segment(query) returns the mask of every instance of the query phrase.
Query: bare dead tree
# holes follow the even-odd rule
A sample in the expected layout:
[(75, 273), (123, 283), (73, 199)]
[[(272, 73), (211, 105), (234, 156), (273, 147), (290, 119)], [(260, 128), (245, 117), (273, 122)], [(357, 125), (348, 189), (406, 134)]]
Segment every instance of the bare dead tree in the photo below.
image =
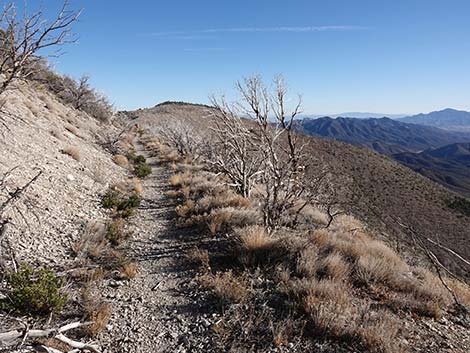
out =
[(55, 18), (49, 21), (45, 20), (43, 12), (39, 10), (30, 15), (25, 15), (21, 18), (17, 14), (14, 2), (7, 5), (0, 16), (0, 71), (3, 81), (0, 85), (0, 94), (6, 91), (14, 80), (19, 80), (26, 79), (35, 72), (35, 64), (41, 59), (38, 55), (43, 49), (56, 47), (59, 50), (64, 44), (76, 42), (76, 38), (71, 34), (71, 27), (79, 18), (81, 11), (77, 11), (69, 10), (69, 1), (64, 1), (63, 5)]
[(204, 146), (202, 135), (195, 131), (194, 127), (187, 123), (180, 121), (171, 121), (160, 127), (156, 131), (156, 132), (166, 144), (177, 151), (180, 156), (185, 157), (190, 157), (197, 161), (200, 158), (206, 149)]
[(259, 184), (262, 189), (264, 224), (268, 230), (273, 230), (279, 226), (282, 221), (282, 216), (286, 211), (294, 206), (296, 202), (306, 190), (304, 180), (306, 165), (303, 164), (304, 158), (303, 153), (304, 145), (295, 130), (295, 117), (299, 114), (301, 107), (301, 97), (299, 96), (297, 102), (289, 113), (286, 105), (287, 97), (287, 88), (282, 76), (275, 77), (274, 88), (270, 91), (259, 76), (254, 76), (237, 83), (237, 87), (242, 97), (240, 107), (247, 117), (256, 123), (255, 133), (259, 145), (258, 149), (263, 158), (262, 172), (259, 178)]
[(262, 165), (263, 155), (258, 152), (260, 144), (252, 129), (248, 125), (246, 119), (241, 118), (240, 111), (226, 101), (224, 97), (218, 99), (212, 96), (211, 100), (212, 104), (216, 109), (212, 114), (214, 125), (211, 129), (214, 133), (214, 139), (210, 156), (208, 156), (207, 162), (215, 172), (222, 173), (226, 175), (230, 180), (231, 184), (239, 193), (245, 197), (249, 197), (253, 188), (256, 177), (262, 173)]

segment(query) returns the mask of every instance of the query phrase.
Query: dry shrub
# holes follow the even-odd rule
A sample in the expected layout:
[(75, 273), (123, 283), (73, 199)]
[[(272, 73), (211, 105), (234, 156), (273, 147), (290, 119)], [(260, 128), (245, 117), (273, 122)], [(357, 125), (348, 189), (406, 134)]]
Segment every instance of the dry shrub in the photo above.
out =
[(170, 198), (173, 199), (177, 199), (181, 197), (183, 192), (174, 190), (170, 190), (166, 192), (165, 191), (165, 195)]
[(314, 207), (310, 205), (308, 205), (302, 209), (299, 214), (299, 219), (300, 223), (311, 224), (322, 225), (326, 225), (328, 222), (328, 216), (323, 212), (317, 208)]
[(250, 206), (250, 201), (242, 196), (235, 193), (231, 191), (227, 191), (224, 193), (219, 193), (215, 195), (208, 195), (203, 197), (197, 201), (197, 205), (196, 210), (198, 214), (209, 213), (214, 209), (230, 207), (239, 208), (246, 208)]
[(179, 217), (184, 218), (189, 218), (194, 211), (195, 209), (195, 202), (191, 200), (186, 200), (182, 205), (178, 205), (176, 208), (176, 212)]
[(198, 266), (205, 270), (209, 270), (210, 268), (210, 261), (209, 254), (207, 250), (196, 247), (188, 251), (188, 252), (186, 256), (189, 262)]
[(346, 215), (342, 215), (335, 217), (335, 218), (331, 225), (329, 229), (333, 232), (349, 232), (353, 230), (359, 229), (363, 229), (364, 227), (362, 223), (358, 220), (352, 216)]
[(242, 209), (231, 207), (223, 207), (225, 208), (214, 209), (208, 217), (209, 227), (210, 232), (213, 234), (223, 231), (228, 231), (233, 228), (251, 225), (254, 225), (261, 222), (261, 214), (257, 210), (251, 209)]
[(113, 156), (113, 159), (114, 163), (123, 168), (128, 169), (129, 167), (129, 163), (128, 158), (123, 155), (117, 154)]
[(80, 268), (72, 271), (71, 273), (71, 277), (75, 280), (86, 284), (104, 279), (105, 275), (105, 274), (104, 270), (100, 267), (95, 267), (97, 268)]
[(121, 267), (120, 272), (121, 277), (125, 279), (131, 279), (135, 278), (138, 272), (138, 264), (135, 262), (128, 262), (130, 263), (126, 263)]
[(206, 274), (200, 277), (199, 281), (202, 287), (212, 291), (217, 298), (223, 303), (240, 303), (246, 301), (250, 295), (249, 284), (247, 278), (243, 276), (236, 276), (231, 270), (226, 272), (219, 272), (215, 274)]
[(39, 106), (30, 100), (26, 100), (24, 103), (25, 105), (30, 111), (34, 117), (39, 117), (40, 113), (41, 110)]
[(328, 255), (322, 259), (319, 265), (319, 271), (321, 275), (336, 280), (347, 280), (349, 276), (350, 272), (350, 266), (345, 260), (342, 255), (336, 252), (333, 252)]
[(273, 258), (277, 258), (283, 250), (279, 240), (275, 239), (267, 233), (264, 227), (260, 226), (249, 226), (247, 227), (238, 229), (234, 232), (239, 241), (240, 247), (240, 261), (247, 266), (251, 266), (269, 263)]
[(456, 280), (452, 279), (447, 279), (447, 283), (449, 286), (455, 293), (460, 302), (469, 310), (470, 310), (470, 288), (468, 284), (465, 284)]
[(106, 236), (107, 228), (105, 224), (100, 222), (90, 222), (86, 227), (80, 239), (72, 247), (73, 252), (74, 250), (75, 255), (83, 258), (100, 259), (106, 256), (110, 251), (110, 244)]
[(75, 135), (78, 136), (78, 131), (77, 127), (76, 127), (72, 125), (66, 125), (65, 128), (66, 130)]
[(399, 330), (398, 322), (386, 311), (382, 310), (376, 312), (374, 311), (367, 310), (367, 312), (357, 319), (352, 329), (352, 335), (358, 337), (365, 348), (372, 352), (380, 352), (397, 353), (404, 352), (401, 347), (396, 343)]
[(307, 278), (313, 278), (316, 276), (318, 268), (319, 254), (318, 248), (312, 244), (308, 244), (310, 245), (302, 249), (297, 260), (296, 269), (299, 275), (303, 276)]
[(81, 159), (80, 149), (73, 147), (67, 147), (62, 150), (62, 153), (68, 155), (77, 161), (80, 161)]
[(86, 290), (82, 295), (83, 305), (87, 318), (91, 322), (91, 325), (87, 326), (87, 334), (91, 336), (91, 337), (95, 337), (106, 328), (112, 313), (112, 308), (111, 304), (110, 304), (90, 295)]
[(183, 185), (183, 176), (180, 172), (179, 174), (174, 174), (174, 175), (170, 177), (169, 181), (170, 185), (174, 187), (178, 187)]
[(382, 258), (378, 258), (370, 255), (360, 257), (358, 261), (355, 269), (358, 280), (365, 285), (369, 285), (377, 283), (390, 283), (393, 278), (394, 278), (395, 274), (394, 270), (390, 267), (386, 259)]
[(143, 191), (143, 186), (140, 179), (138, 178), (133, 178), (129, 180), (129, 182), (131, 185), (134, 192), (140, 195), (142, 195)]
[(60, 352), (69, 352), (71, 347), (69, 345), (62, 342), (52, 337), (50, 338), (42, 338), (36, 339), (36, 342), (40, 344), (49, 348), (49, 352), (52, 349), (58, 350)]

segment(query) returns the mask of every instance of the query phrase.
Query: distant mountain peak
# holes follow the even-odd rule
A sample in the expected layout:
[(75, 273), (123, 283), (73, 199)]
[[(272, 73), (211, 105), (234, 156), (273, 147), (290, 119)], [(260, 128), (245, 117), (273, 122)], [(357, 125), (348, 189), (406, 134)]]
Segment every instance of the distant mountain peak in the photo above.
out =
[(429, 126), (436, 127), (447, 130), (459, 131), (464, 132), (470, 132), (470, 112), (450, 108), (446, 108), (439, 111), (435, 111), (428, 113), (423, 113), (399, 119), (400, 122), (410, 123)]

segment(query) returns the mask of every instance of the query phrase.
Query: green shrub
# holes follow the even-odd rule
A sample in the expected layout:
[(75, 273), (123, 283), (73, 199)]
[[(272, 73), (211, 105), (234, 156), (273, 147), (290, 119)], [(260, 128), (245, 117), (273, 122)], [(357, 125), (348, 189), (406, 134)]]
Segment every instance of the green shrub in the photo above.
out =
[(113, 190), (109, 190), (102, 198), (102, 206), (109, 209), (113, 208), (119, 211), (124, 211), (130, 209), (134, 209), (140, 206), (141, 201), (140, 196), (134, 193), (128, 196), (118, 191)]
[(144, 163), (140, 163), (135, 166), (134, 171), (135, 175), (140, 178), (144, 178), (152, 173), (152, 169), (148, 164)]
[(107, 209), (116, 208), (119, 204), (121, 202), (120, 197), (120, 192), (113, 190), (108, 190), (106, 194), (103, 196), (102, 201), (102, 206)]
[(124, 231), (124, 222), (123, 218), (115, 218), (107, 225), (106, 232), (106, 237), (110, 242), (112, 245), (116, 246), (120, 244), (125, 239), (130, 235)]
[(60, 311), (66, 303), (68, 299), (67, 295), (63, 293), (62, 289), (64, 284), (64, 280), (56, 276), (52, 270), (44, 268), (35, 271), (29, 266), (24, 266), (16, 273), (11, 273), (7, 275), (7, 280), (9, 287), (8, 301), (5, 306), (19, 313), (41, 315), (48, 314), (54, 311)]
[(466, 216), (470, 216), (470, 200), (467, 199), (462, 197), (458, 197), (453, 200), (449, 200), (447, 203), (447, 206), (461, 213)]
[(141, 163), (145, 164), (146, 162), (146, 158), (142, 155), (137, 155), (131, 152), (127, 154), (128, 161), (129, 160), (135, 164), (141, 164)]

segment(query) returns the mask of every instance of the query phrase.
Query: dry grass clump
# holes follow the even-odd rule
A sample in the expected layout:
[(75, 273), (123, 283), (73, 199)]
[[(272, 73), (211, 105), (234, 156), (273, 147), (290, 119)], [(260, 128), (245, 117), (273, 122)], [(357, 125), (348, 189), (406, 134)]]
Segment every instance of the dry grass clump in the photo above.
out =
[(107, 303), (96, 297), (91, 295), (87, 290), (83, 290), (82, 296), (83, 308), (88, 320), (93, 324), (86, 326), (86, 333), (92, 337), (95, 337), (106, 328), (112, 313), (112, 308), (111, 304)]
[(77, 136), (78, 136), (78, 128), (72, 125), (69, 124), (65, 126), (65, 129), (71, 133)]
[(198, 266), (205, 270), (209, 270), (210, 268), (210, 261), (209, 252), (206, 250), (197, 247), (190, 249), (186, 255), (186, 257), (189, 262)]
[(113, 156), (113, 162), (119, 166), (123, 168), (128, 169), (129, 167), (129, 162), (126, 156), (119, 154), (117, 154)]
[(351, 269), (349, 264), (340, 253), (334, 252), (329, 254), (324, 258), (320, 261), (318, 271), (320, 275), (329, 278), (339, 281), (348, 280), (350, 273)]
[(39, 117), (40, 113), (41, 110), (39, 106), (29, 99), (25, 101), (24, 104), (30, 111), (34, 117)]
[(120, 270), (120, 275), (121, 273), (122, 278), (127, 279), (131, 279), (135, 278), (138, 272), (138, 264), (135, 262), (124, 263)]
[(83, 268), (79, 268), (75, 270), (74, 269), (71, 273), (72, 280), (73, 279), (82, 283), (87, 284), (94, 282), (99, 281), (105, 278), (105, 272), (101, 267), (89, 268), (85, 267)]
[(207, 218), (208, 218), (208, 225), (209, 229), (212, 234), (216, 234), (220, 232), (227, 232), (232, 229), (240, 227), (258, 224), (262, 221), (261, 213), (256, 210), (252, 209), (243, 209), (231, 207), (225, 207), (223, 208), (214, 209)]
[(106, 225), (101, 222), (91, 222), (86, 226), (81, 238), (71, 247), (76, 256), (87, 258), (87, 257), (92, 259), (101, 257), (104, 254), (109, 251), (109, 243), (106, 237)]
[(215, 274), (208, 273), (200, 277), (199, 280), (201, 286), (212, 291), (222, 304), (231, 303), (240, 303), (245, 301), (249, 298), (250, 292), (248, 280), (245, 276), (235, 275), (231, 270), (226, 272), (219, 272)]
[(267, 233), (264, 227), (255, 225), (237, 229), (235, 233), (239, 243), (240, 249), (240, 262), (248, 266), (256, 266), (264, 263), (268, 263), (272, 257), (277, 257), (281, 248), (280, 241)]
[(79, 161), (81, 160), (81, 156), (80, 151), (78, 148), (74, 147), (65, 147), (61, 152), (67, 155), (68, 155), (77, 161)]

